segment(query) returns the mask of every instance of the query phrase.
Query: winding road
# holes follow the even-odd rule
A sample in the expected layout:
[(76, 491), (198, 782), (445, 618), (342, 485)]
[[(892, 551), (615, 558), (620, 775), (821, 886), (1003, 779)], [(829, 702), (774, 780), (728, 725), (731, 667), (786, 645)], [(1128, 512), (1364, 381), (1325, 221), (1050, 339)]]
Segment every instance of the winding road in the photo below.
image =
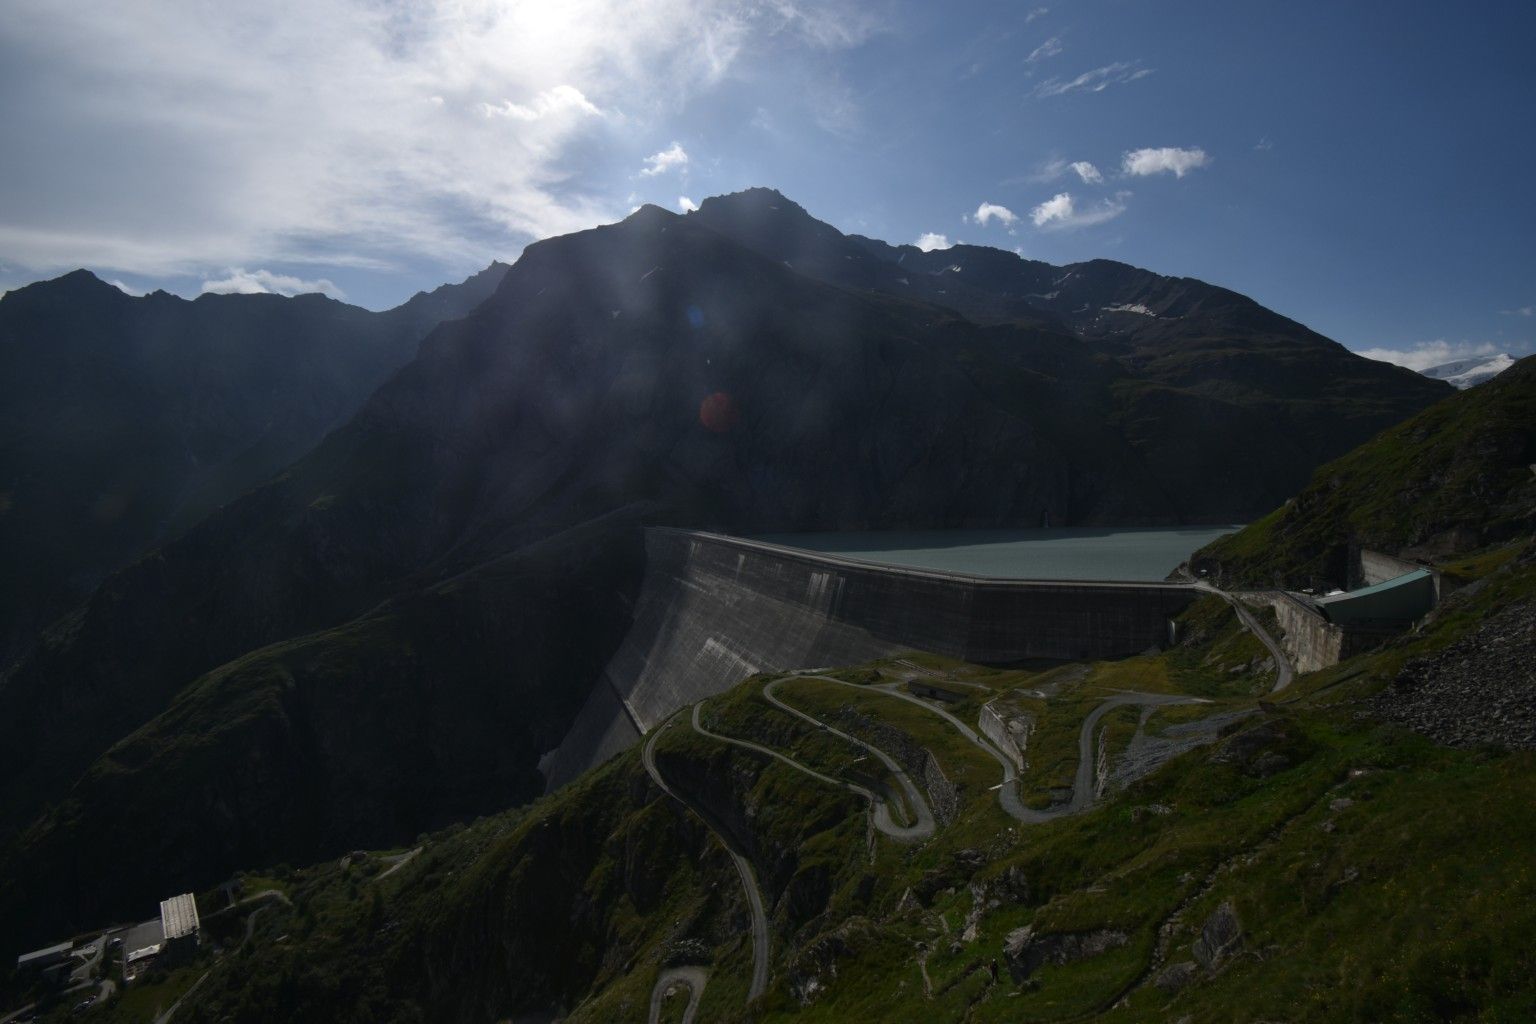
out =
[(1194, 584), (1196, 588), (1219, 596), (1233, 608), (1244, 627), (1258, 638), (1273, 656), (1277, 666), (1277, 678), (1270, 692), (1278, 693), (1290, 685), (1294, 677), (1294, 668), (1282, 647), (1257, 620), (1241, 600), (1202, 579)]
[(953, 714), (918, 697), (895, 688), (898, 684), (879, 686), (860, 685), (822, 675), (798, 674), (784, 679), (811, 679), (852, 688), (861, 692), (879, 694), (911, 703), (945, 720), (966, 739), (998, 762), (1002, 769), (1003, 781), (997, 790), (999, 803), (1004, 811), (1016, 820), (1030, 824), (1042, 823), (1086, 810), (1093, 801), (1094, 760), (1092, 754), (1094, 728), (1105, 713), (1117, 707), (1129, 705), (1158, 706), (1208, 702), (1202, 699), (1180, 695), (1126, 692), (1109, 698), (1099, 705), (1085, 718), (1079, 734), (1079, 761), (1070, 801), (1045, 810), (1028, 808), (1019, 796), (1015, 763), (990, 742)]
[(763, 695), (771, 704), (825, 732), (866, 751), (884, 764), (902, 788), (908, 807), (916, 817), (915, 824), (898, 823), (890, 802), (883, 796), (861, 786), (824, 774), (766, 746), (714, 733), (703, 726), (700, 720), (701, 705), (694, 705), (692, 726), (702, 735), (770, 756), (822, 782), (858, 793), (870, 801), (875, 828), (897, 841), (910, 842), (931, 837), (935, 829), (935, 819), (921, 792), (897, 762), (881, 749), (829, 726), (817, 719), (783, 702), (773, 691), (786, 680), (780, 677), (764, 685)]
[(766, 989), (769, 976), (769, 928), (760, 889), (751, 863), (733, 847), (722, 831), (714, 825), (705, 811), (682, 797), (667, 784), (656, 766), (654, 755), (655, 742), (663, 732), (674, 723), (670, 720), (647, 736), (641, 752), (643, 766), (654, 783), (667, 795), (692, 812), (710, 830), (725, 849), (735, 865), (743, 885), (751, 918), (751, 938), (753, 953), (753, 974), (747, 997), (749, 1003), (759, 998)]
[(693, 1024), (695, 1017), (708, 976), (707, 969), (695, 966), (684, 966), (663, 971), (658, 977), (651, 994), (648, 1019), (650, 1024), (659, 1024), (662, 1005), (669, 989), (678, 984), (686, 986), (689, 990), (689, 1000), (683, 1015), (682, 1024)]

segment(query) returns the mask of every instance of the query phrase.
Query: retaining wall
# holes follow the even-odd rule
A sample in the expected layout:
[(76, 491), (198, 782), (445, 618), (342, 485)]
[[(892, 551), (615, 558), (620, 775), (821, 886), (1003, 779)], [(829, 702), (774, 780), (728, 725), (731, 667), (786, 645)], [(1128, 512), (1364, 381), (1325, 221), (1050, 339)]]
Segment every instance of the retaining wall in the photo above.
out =
[(1284, 592), (1275, 591), (1269, 594), (1280, 627), (1284, 632), (1281, 644), (1298, 673), (1317, 671), (1374, 648), (1401, 631), (1400, 627), (1352, 625), (1346, 627), (1328, 621), (1302, 601)]
[(653, 528), (646, 530), (646, 572), (632, 626), (565, 741), (540, 762), (551, 789), (605, 759), (680, 708), (727, 689), (753, 673), (854, 664), (913, 648), (986, 664), (1007, 664), (1036, 659), (1120, 658), (1166, 642), (1169, 620), (1197, 597), (1193, 588), (1182, 584), (1069, 582), (1004, 580), (882, 565), (703, 532)]

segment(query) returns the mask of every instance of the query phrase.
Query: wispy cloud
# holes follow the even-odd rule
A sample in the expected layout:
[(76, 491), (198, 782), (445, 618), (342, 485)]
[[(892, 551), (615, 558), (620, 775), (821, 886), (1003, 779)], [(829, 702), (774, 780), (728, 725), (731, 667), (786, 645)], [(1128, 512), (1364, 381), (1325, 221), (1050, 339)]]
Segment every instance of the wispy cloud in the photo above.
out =
[(920, 235), (912, 244), (925, 252), (950, 248), (955, 244), (948, 239), (946, 235), (940, 233), (928, 232)]
[(1097, 184), (1103, 181), (1102, 174), (1095, 165), (1087, 161), (1077, 161), (1070, 164), (1070, 169), (1077, 174), (1084, 184)]
[(242, 268), (231, 268), (223, 278), (202, 281), (201, 293), (222, 294), (276, 294), (288, 296), (318, 292), (339, 300), (345, 298), (345, 293), (329, 280), (324, 278), (306, 280), (293, 276), (274, 273), (264, 269), (249, 271)]
[(968, 219), (981, 226), (986, 226), (990, 220), (996, 220), (1005, 226), (1012, 226), (1018, 219), (1017, 215), (1007, 207), (989, 202), (982, 202), (978, 207), (975, 213)]
[(1063, 48), (1059, 37), (1051, 37), (1031, 51), (1025, 59), (1027, 63), (1032, 63), (1058, 55), (1062, 52)]
[(1025, 23), (1027, 24), (1049, 13), (1049, 7), (1037, 6), (1029, 11), (1025, 19)]
[(1499, 353), (1500, 349), (1492, 343), (1452, 342), (1442, 339), (1438, 339), (1419, 343), (1405, 348), (1389, 348), (1381, 347), (1361, 350), (1356, 353), (1366, 358), (1392, 363), (1419, 371), (1457, 360), (1494, 355)]
[(1126, 174), (1134, 176), (1146, 176), (1170, 172), (1181, 178), (1191, 170), (1207, 166), (1211, 162), (1208, 154), (1201, 148), (1190, 148), (1163, 147), (1140, 149), (1124, 153), (1121, 166)]
[(686, 213), (692, 212), (698, 209), (697, 203), (687, 196), (678, 196), (677, 204), (681, 212)]
[(1274, 142), (1267, 136), (1263, 136), (1254, 144), (1253, 149), (1256, 151), (1268, 151), (1274, 149)]
[(644, 161), (645, 165), (639, 173), (644, 176), (655, 176), (668, 172), (674, 168), (686, 166), (689, 161), (689, 156), (680, 143), (674, 141), (671, 146), (648, 157)]
[(1070, 229), (1100, 224), (1117, 217), (1124, 212), (1130, 193), (1121, 191), (1112, 198), (1107, 198), (1085, 207), (1079, 207), (1072, 195), (1066, 192), (1060, 193), (1031, 209), (1030, 217), (1035, 227), (1047, 230)]
[(1511, 316), (1529, 317), (1536, 316), (1536, 306), (1528, 305), (1521, 307), (1501, 311), (1502, 315)]
[(791, 29), (812, 44), (825, 49), (844, 49), (857, 46), (886, 29), (884, 22), (874, 13), (855, 6), (822, 3), (804, 4), (786, 0), (769, 0), (767, 7), (769, 14), (778, 18), (782, 28)]
[(1037, 97), (1054, 97), (1077, 91), (1101, 92), (1111, 86), (1135, 81), (1153, 74), (1155, 69), (1141, 67), (1140, 61), (1128, 62), (1115, 62), (1083, 73), (1072, 79), (1051, 78), (1037, 85), (1030, 95)]
[[(487, 118), (503, 117), (522, 122), (531, 122), (572, 112), (601, 117), (605, 114), (579, 90), (569, 85), (560, 85), (537, 94), (531, 103), (522, 104), (504, 100), (499, 104), (481, 103), (481, 110)], [(433, 96), (432, 101), (437, 107), (444, 103), (442, 97)]]
[(132, 286), (119, 279), (112, 279), (107, 282), (130, 297), (143, 297), (146, 293), (145, 289)]

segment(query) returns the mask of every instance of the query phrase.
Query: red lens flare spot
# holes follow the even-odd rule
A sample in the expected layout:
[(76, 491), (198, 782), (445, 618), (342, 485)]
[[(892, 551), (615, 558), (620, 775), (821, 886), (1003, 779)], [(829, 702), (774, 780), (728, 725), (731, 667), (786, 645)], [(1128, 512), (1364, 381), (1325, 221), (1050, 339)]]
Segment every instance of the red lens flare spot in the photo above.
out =
[(701, 404), (699, 412), (700, 423), (707, 429), (718, 434), (727, 433), (737, 425), (740, 419), (740, 412), (733, 398), (726, 392), (715, 392), (705, 398)]

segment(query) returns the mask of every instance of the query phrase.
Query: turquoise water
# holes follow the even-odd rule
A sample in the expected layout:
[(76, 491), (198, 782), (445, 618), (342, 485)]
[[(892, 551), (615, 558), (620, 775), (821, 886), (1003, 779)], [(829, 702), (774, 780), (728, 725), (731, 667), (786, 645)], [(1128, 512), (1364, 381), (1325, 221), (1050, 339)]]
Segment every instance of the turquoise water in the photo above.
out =
[(963, 530), (828, 532), (757, 535), (756, 540), (893, 565), (952, 571), (987, 577), (1024, 579), (1161, 581), (1192, 553), (1218, 537), (1241, 528), (1237, 525), (1163, 528), (1086, 527), (1003, 530)]

